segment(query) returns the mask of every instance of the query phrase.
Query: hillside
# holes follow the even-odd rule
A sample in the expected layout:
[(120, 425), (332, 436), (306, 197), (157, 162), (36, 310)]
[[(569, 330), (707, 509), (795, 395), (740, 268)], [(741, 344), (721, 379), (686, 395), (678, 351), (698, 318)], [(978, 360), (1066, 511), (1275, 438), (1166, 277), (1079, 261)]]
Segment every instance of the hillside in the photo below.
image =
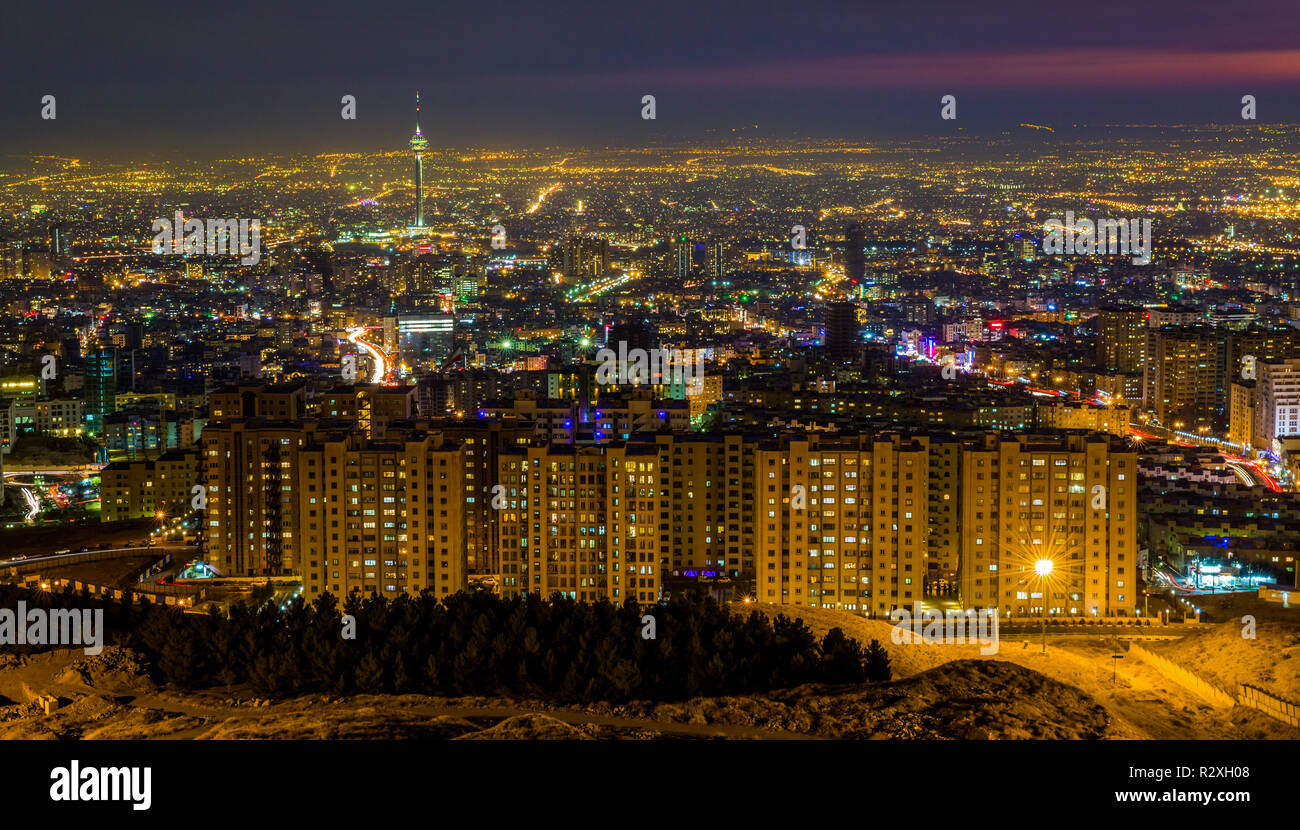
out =
[[(384, 739), (407, 738), (482, 739), (627, 739), (954, 738), (958, 739), (1097, 738), (1109, 735), (1110, 720), (1102, 707), (1084, 693), (1020, 666), (995, 662), (959, 661), (887, 684), (832, 687), (805, 686), (766, 695), (694, 699), (675, 703), (634, 702), (624, 705), (556, 706), (543, 701), (499, 698), (442, 698), (414, 695), (305, 696), (276, 702), (248, 697), (246, 688), (219, 693), (184, 693), (159, 687), (148, 680), (136, 655), (114, 646), (96, 658), (69, 651), (6, 659), (0, 669), (0, 739)], [(56, 694), (63, 706), (47, 715), (34, 701), (38, 694)]]

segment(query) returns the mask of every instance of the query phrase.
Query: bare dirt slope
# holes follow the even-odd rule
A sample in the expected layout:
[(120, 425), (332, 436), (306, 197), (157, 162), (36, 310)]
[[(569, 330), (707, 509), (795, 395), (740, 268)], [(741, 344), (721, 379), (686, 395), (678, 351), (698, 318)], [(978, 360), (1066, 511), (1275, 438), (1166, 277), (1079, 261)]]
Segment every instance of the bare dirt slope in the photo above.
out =
[[(891, 624), (836, 610), (762, 605), (736, 605), (732, 609), (743, 615), (753, 610), (769, 615), (780, 613), (803, 620), (819, 637), (835, 626), (864, 643), (874, 638), (887, 648), (896, 679), (957, 661), (978, 660), (1016, 664), (1047, 676), (1080, 692), (1104, 707), (1111, 721), (1105, 737), (1128, 739), (1300, 739), (1300, 731), (1249, 708), (1216, 709), (1196, 695), (1164, 677), (1128, 653), (1126, 645), (1111, 636), (1048, 634), (1048, 653), (1042, 654), (1041, 639), (1001, 640), (997, 655), (981, 656), (978, 644), (894, 644), (891, 640)], [(1214, 661), (1203, 654), (1203, 639), (1144, 642), (1148, 648), (1177, 653), (1185, 664), (1197, 669)], [(1270, 657), (1263, 649), (1251, 652), (1261, 665), (1270, 665), (1274, 673), (1286, 671), (1297, 658), (1278, 651)], [(1215, 638), (1230, 639), (1227, 628)], [(1231, 630), (1240, 641), (1240, 625)]]
[[(1238, 619), (1233, 621), (1197, 626), (1179, 641), (1154, 645), (1153, 650), (1191, 669), (1222, 688), (1232, 691), (1239, 682), (1253, 685), (1294, 702), (1300, 702), (1300, 609), (1292, 609), (1293, 617), (1257, 617), (1252, 631)], [(1254, 637), (1242, 636), (1253, 632)]]

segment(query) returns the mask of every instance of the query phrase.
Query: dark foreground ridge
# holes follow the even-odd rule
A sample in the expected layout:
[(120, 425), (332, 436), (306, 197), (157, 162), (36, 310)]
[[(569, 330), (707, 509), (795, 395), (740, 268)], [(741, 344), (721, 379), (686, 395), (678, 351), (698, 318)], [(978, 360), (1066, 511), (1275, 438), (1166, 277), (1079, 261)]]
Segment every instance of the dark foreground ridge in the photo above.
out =
[[(680, 700), (694, 697), (761, 693), (813, 683), (839, 684), (887, 681), (892, 676), (886, 651), (874, 639), (866, 648), (836, 628), (819, 640), (801, 620), (753, 613), (742, 619), (712, 599), (692, 596), (642, 608), (632, 599), (619, 607), (607, 602), (583, 603), (558, 597), (502, 599), (494, 595), (459, 593), (441, 600), (428, 593), (394, 599), (352, 597), (341, 607), (328, 593), (307, 604), (297, 597), (284, 605), (235, 606), (224, 616), (214, 610), (206, 616), (148, 604), (108, 603), (69, 591), (59, 595), (9, 587), (0, 590), (0, 607), (30, 606), (104, 607), (109, 643), (129, 648), (141, 656), (152, 679), (187, 691), (246, 684), (259, 695), (285, 697), (316, 693), (342, 694), (519, 695), (561, 702)], [(355, 618), (355, 636), (345, 637), (344, 614)]]

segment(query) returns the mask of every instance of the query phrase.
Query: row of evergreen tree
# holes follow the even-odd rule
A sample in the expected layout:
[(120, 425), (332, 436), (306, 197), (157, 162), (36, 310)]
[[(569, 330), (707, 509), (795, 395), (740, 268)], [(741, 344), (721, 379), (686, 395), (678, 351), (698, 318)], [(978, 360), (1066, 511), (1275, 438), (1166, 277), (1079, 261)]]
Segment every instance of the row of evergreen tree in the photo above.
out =
[[(350, 597), (342, 606), (328, 593), (307, 604), (297, 597), (283, 604), (236, 605), (228, 613), (190, 614), (155, 604), (104, 603), (109, 642), (131, 648), (145, 656), (156, 679), (188, 690), (248, 684), (259, 694), (276, 697), (308, 693), (423, 693), (433, 695), (525, 695), (567, 702), (685, 699), (694, 696), (758, 693), (810, 683), (836, 684), (887, 681), (892, 675), (886, 650), (874, 639), (866, 648), (836, 627), (819, 640), (801, 620), (755, 612), (742, 618), (707, 596), (686, 596), (642, 608), (632, 599), (619, 606), (607, 602), (585, 603), (559, 597), (502, 598), (488, 593), (459, 593), (440, 600), (428, 592), (394, 599)], [(34, 595), (8, 587), (1, 607), (14, 608), (17, 599), (76, 608), (101, 603), (87, 594)], [(352, 631), (345, 631), (344, 614), (353, 617)]]

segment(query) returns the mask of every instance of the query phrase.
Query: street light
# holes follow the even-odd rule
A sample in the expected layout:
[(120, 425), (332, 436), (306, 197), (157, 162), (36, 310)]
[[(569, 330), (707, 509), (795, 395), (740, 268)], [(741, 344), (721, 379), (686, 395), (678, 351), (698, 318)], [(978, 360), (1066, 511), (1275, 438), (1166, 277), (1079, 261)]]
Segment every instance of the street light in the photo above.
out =
[(1053, 570), (1054, 565), (1051, 559), (1043, 558), (1035, 562), (1034, 567), (1042, 582), (1042, 598), (1043, 602), (1042, 615), (1042, 653), (1046, 655), (1046, 623), (1048, 592), (1047, 587), (1047, 580)]

